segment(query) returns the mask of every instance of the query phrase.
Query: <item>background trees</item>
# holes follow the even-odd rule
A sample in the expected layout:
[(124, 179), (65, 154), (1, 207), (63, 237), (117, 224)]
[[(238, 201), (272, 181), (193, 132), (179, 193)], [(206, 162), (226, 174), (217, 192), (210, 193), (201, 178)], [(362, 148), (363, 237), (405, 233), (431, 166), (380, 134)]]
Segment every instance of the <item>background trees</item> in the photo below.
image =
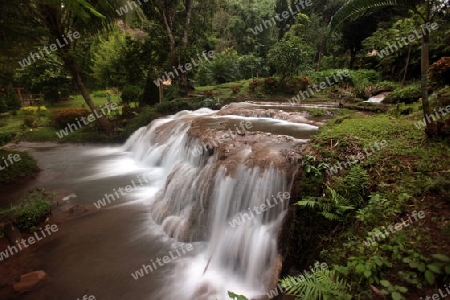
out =
[[(139, 87), (142, 91), (142, 104), (152, 105), (159, 102), (159, 89), (154, 82), (172, 68), (189, 61), (200, 52), (214, 50), (216, 55), (213, 61), (181, 74), (171, 84), (177, 87), (179, 95), (187, 95), (195, 85), (214, 84), (255, 77), (280, 76), (282, 81), (293, 76), (309, 76), (312, 71), (342, 68), (358, 69), (371, 68), (381, 72), (385, 79), (400, 81), (404, 84), (422, 78), (422, 96), (424, 100), (424, 111), (430, 111), (427, 101), (425, 74), (426, 66), (450, 54), (449, 41), (448, 1), (439, 0), (427, 1), (393, 1), (389, 7), (377, 7), (384, 1), (354, 0), (317, 0), (286, 20), (278, 21), (258, 32), (256, 28), (296, 4), (296, 0), (241, 0), (215, 1), (185, 0), (181, 1), (155, 0), (144, 2), (123, 1), (119, 3), (112, 1), (21, 0), (14, 4), (6, 4), (0, 13), (2, 17), (0, 59), (0, 86), (23, 86), (34, 92), (44, 91), (49, 101), (61, 94), (49, 91), (50, 85), (68, 86), (65, 82), (70, 76), (78, 89), (86, 100), (87, 105), (93, 109), (88, 90), (116, 88), (120, 91), (128, 86)], [(374, 50), (378, 51), (427, 20), (436, 20), (440, 27), (420, 43), (414, 43), (386, 57), (371, 55)], [(49, 57), (22, 71), (17, 62), (39, 48), (51, 43), (70, 30), (80, 32), (81, 38), (54, 52), (57, 58)], [(116, 12), (122, 5), (133, 6), (126, 14)], [(335, 33), (327, 39), (329, 22)], [(106, 123), (101, 125), (105, 131), (111, 130), (111, 125)], [(429, 54), (420, 53), (421, 49)]]
[[(383, 6), (398, 6), (411, 9), (413, 13), (421, 19), (423, 26), (429, 25), (434, 19), (436, 15), (442, 12), (445, 14), (450, 1), (436, 0), (398, 0), (389, 2), (378, 0), (349, 0), (333, 17), (329, 25), (330, 31), (336, 30), (334, 29), (345, 20), (355, 16), (359, 17), (365, 12), (370, 11)], [(424, 116), (431, 115), (430, 106), (428, 96), (428, 71), (430, 63), (430, 34), (425, 32), (422, 36), (421, 51), (421, 79), (422, 101)], [(430, 122), (431, 123), (427, 123), (427, 133), (433, 136), (437, 134), (437, 126)]]

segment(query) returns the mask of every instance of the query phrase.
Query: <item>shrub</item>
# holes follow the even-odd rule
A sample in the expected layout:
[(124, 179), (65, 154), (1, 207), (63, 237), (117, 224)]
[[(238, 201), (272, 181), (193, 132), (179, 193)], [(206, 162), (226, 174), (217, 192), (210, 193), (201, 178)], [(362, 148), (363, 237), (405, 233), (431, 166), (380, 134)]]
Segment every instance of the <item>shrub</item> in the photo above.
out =
[(249, 85), (249, 91), (251, 92), (255, 92), (257, 87), (260, 85), (259, 81), (257, 79), (252, 79), (254, 80), (250, 82)]
[(11, 86), (2, 92), (0, 92), (0, 113), (4, 112), (8, 110), (15, 110), (19, 109), (21, 105), (16, 93), (12, 88)]
[(212, 109), (219, 109), (221, 106), (221, 102), (219, 98), (211, 97), (213, 98), (206, 98), (203, 102), (203, 106)]
[(165, 101), (154, 106), (154, 108), (158, 113), (167, 114), (171, 114), (176, 113), (183, 110), (189, 110), (190, 108), (190, 104), (186, 101)]
[(33, 112), (40, 111), (47, 111), (47, 110), (46, 106), (28, 106), (20, 108), (21, 111), (29, 111)]
[(26, 153), (23, 152), (13, 151), (0, 150), (0, 158), (4, 157), (7, 158), (9, 154), (13, 155), (13, 156), (18, 154), (20, 156), (20, 160), (10, 165), (6, 168), (0, 172), (0, 186), (6, 185), (12, 183), (17, 179), (33, 175), (38, 169), (36, 162), (33, 158)]
[(342, 75), (341, 74), (342, 79), (337, 75), (346, 72), (352, 72), (345, 69), (329, 69), (331, 70), (327, 70), (318, 72), (314, 72), (309, 75), (309, 79), (315, 84), (320, 84), (321, 82), (325, 82), (327, 83), (329, 81), (333, 83), (336, 81), (339, 81), (335, 84), (340, 87), (352, 86), (353, 85), (351, 75), (350, 77), (346, 77)]
[(213, 90), (205, 90), (203, 93), (204, 97), (206, 98), (210, 98), (215, 96), (216, 92)]
[(428, 73), (429, 73), (430, 83), (430, 87), (433, 89), (438, 89), (450, 84), (450, 57), (443, 57), (430, 66)]
[(16, 133), (14, 132), (0, 132), (0, 146), (2, 146), (8, 143), (12, 140), (13, 140), (16, 135)]
[(375, 83), (380, 81), (381, 77), (379, 73), (375, 70), (360, 69), (358, 70), (354, 70), (350, 71), (350, 75), (351, 81), (354, 87), (356, 87), (359, 85), (369, 83)]
[(38, 123), (34, 116), (29, 115), (25, 115), (23, 118), (23, 123), (26, 127), (31, 128), (36, 128), (38, 127)]
[(272, 94), (278, 91), (279, 86), (279, 82), (275, 78), (271, 77), (264, 79), (264, 91), (269, 94)]
[(51, 207), (53, 198), (53, 195), (47, 192), (43, 189), (36, 188), (36, 189), (29, 191), (27, 195), (17, 204), (13, 206), (8, 210), (2, 213), (7, 214), (12, 216), (13, 222), (17, 228), (21, 231), (29, 230), (33, 227), (39, 225), (40, 222), (44, 221), (51, 211)]
[(122, 97), (122, 102), (128, 104), (131, 102), (140, 102), (142, 94), (142, 90), (140, 87), (131, 85), (127, 85), (122, 92), (121, 99)]
[(197, 79), (201, 85), (224, 84), (222, 83), (230, 82), (241, 79), (242, 77), (239, 70), (239, 57), (235, 51), (224, 50), (224, 52), (216, 54), (213, 59), (208, 62), (203, 62), (199, 67), (197, 75)]
[[(315, 84), (319, 84), (322, 82), (328, 83), (328, 81), (341, 88), (354, 87), (356, 95), (361, 98), (367, 98), (369, 91), (367, 88), (370, 85), (376, 83), (380, 81), (381, 77), (377, 71), (373, 70), (369, 70), (363, 69), (357, 70), (335, 69), (332, 69), (319, 72), (315, 72), (309, 75), (311, 79)], [(343, 73), (349, 72), (350, 76), (338, 75)]]
[(309, 78), (305, 76), (306, 77), (301, 77), (303, 78), (298, 79), (299, 84), (299, 88), (302, 92), (303, 91), (307, 90), (308, 87), (312, 85), (312, 83)]
[(231, 89), (233, 94), (238, 94), (240, 91), (241, 87), (236, 85), (234, 85), (229, 88)]
[(102, 91), (95, 91), (93, 94), (93, 98), (102, 98), (106, 97), (106, 92)]
[(385, 98), (384, 102), (393, 104), (400, 103), (410, 104), (418, 100), (421, 96), (421, 89), (419, 84), (415, 84), (402, 88), (398, 88), (391, 93)]
[(73, 124), (71, 123), (77, 124), (77, 121), (82, 117), (86, 117), (91, 114), (90, 113), (87, 109), (83, 108), (79, 108), (81, 109), (74, 109), (54, 110), (52, 113), (51, 119), (54, 127), (58, 129), (62, 129), (66, 127), (68, 124)]
[(296, 78), (293, 78), (287, 81), (286, 84), (287, 92), (293, 94), (300, 92), (298, 91), (303, 91), (307, 90), (308, 87), (312, 85), (312, 84), (308, 77), (305, 76), (305, 77), (294, 79)]

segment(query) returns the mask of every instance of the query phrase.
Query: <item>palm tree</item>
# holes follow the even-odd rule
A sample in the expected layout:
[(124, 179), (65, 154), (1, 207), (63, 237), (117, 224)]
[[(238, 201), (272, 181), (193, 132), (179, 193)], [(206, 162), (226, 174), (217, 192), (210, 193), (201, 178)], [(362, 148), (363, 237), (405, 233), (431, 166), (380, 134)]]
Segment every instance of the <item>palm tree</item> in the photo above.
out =
[[(63, 44), (64, 36), (70, 33), (78, 32), (82, 40), (86, 39), (110, 26), (119, 17), (115, 10), (117, 5), (115, 1), (101, 0), (19, 0), (15, 2), (23, 19), (35, 24), (45, 31), (45, 39), (51, 44), (58, 40)], [(67, 44), (56, 51), (55, 52), (61, 59), (67, 69), (71, 74), (86, 103), (94, 114), (95, 106), (86, 87), (82, 78), (80, 68), (77, 62), (77, 55), (83, 55), (83, 53), (77, 53), (76, 48), (78, 40), (68, 39), (66, 36)], [(112, 123), (105, 118), (102, 117), (97, 119), (101, 129), (106, 133), (110, 133), (113, 129)], [(38, 39), (43, 38), (40, 36), (35, 38)]]
[[(329, 24), (328, 31), (330, 33), (334, 31), (337, 27), (340, 24), (347, 19), (353, 17), (359, 17), (368, 12), (374, 9), (390, 6), (398, 6), (410, 9), (421, 18), (424, 24), (431, 23), (436, 13), (443, 7), (445, 0), (348, 0), (336, 13), (332, 18)], [(428, 81), (429, 57), (429, 34), (424, 34), (422, 38), (421, 57), (421, 85), (423, 110), (424, 116), (431, 115), (430, 110), (428, 90), (427, 91)], [(436, 125), (428, 122), (425, 131), (429, 136), (434, 136), (438, 134)], [(419, 6), (425, 7), (420, 10)]]

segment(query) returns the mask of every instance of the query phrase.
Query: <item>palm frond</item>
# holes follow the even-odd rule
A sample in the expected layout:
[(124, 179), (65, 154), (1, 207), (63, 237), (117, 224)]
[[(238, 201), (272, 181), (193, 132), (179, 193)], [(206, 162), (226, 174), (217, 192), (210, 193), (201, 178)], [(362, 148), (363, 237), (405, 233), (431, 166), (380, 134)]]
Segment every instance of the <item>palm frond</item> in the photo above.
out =
[(328, 29), (328, 34), (331, 34), (337, 27), (340, 24), (344, 21), (349, 18), (368, 11), (368, 10), (376, 8), (380, 8), (390, 6), (399, 6), (407, 8), (413, 8), (418, 5), (426, 3), (424, 0), (348, 0), (336, 13), (332, 18), (329, 24)]

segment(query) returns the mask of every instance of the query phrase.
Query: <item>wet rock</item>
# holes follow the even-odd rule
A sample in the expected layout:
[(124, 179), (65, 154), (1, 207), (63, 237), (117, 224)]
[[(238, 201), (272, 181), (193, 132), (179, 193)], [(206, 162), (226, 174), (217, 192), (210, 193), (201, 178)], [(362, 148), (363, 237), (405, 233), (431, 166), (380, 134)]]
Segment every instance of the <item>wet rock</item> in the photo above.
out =
[(197, 289), (195, 293), (191, 299), (194, 300), (209, 300), (211, 296), (216, 294), (217, 292), (213, 287), (206, 283), (204, 283)]
[(50, 280), (50, 278), (45, 272), (41, 270), (42, 271), (35, 271), (21, 276), (20, 281), (21, 282), (16, 283), (13, 285), (13, 289), (18, 292), (22, 293), (34, 290), (41, 287), (43, 285)]
[(4, 235), (11, 243), (15, 244), (17, 242), (15, 241), (20, 241), (22, 238), (20, 231), (11, 223), (13, 222), (9, 222), (3, 225), (3, 231)]

